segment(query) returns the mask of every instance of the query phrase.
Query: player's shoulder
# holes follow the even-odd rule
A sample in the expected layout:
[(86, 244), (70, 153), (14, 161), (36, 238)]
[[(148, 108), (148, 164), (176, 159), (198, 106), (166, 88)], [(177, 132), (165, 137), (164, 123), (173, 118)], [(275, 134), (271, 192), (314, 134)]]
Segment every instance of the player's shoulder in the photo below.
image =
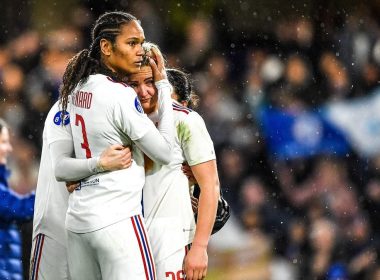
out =
[(188, 117), (192, 112), (196, 112), (192, 110), (191, 109), (184, 106), (175, 101), (173, 101), (172, 104), (174, 114), (176, 114), (184, 118)]
[(173, 112), (176, 118), (185, 122), (195, 121), (200, 120), (202, 120), (202, 117), (195, 111), (187, 107), (183, 106), (177, 102), (175, 101), (174, 100), (172, 104), (173, 108)]
[(49, 111), (45, 121), (45, 126), (50, 126), (52, 125), (61, 126), (63, 122), (64, 127), (65, 126), (69, 124), (70, 122), (69, 108), (70, 104), (68, 104), (68, 108), (64, 111), (62, 109), (61, 105), (59, 101), (56, 101), (53, 105)]
[(59, 110), (59, 101), (56, 101), (52, 106), (49, 111), (48, 114), (48, 116)]
[(112, 92), (116, 92), (129, 90), (133, 90), (128, 84), (123, 82), (117, 81), (111, 77), (101, 74), (93, 74), (95, 75), (91, 75), (89, 81), (91, 86), (93, 87), (97, 87), (106, 88), (110, 93)]
[(116, 103), (121, 101), (123, 102), (127, 100), (133, 101), (136, 97), (137, 96), (135, 90), (127, 84), (123, 82), (120, 82), (115, 80), (111, 77), (99, 74), (98, 73), (100, 82), (101, 80), (102, 85), (101, 87), (104, 92), (106, 92), (107, 100), (112, 102), (112, 101), (116, 102)]

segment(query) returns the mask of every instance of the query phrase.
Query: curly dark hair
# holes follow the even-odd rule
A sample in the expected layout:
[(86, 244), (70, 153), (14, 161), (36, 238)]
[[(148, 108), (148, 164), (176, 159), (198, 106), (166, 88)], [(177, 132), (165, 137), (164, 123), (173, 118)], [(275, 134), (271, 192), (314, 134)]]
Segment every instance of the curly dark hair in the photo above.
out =
[(199, 101), (199, 97), (193, 92), (193, 88), (191, 78), (190, 80), (190, 75), (182, 71), (177, 69), (172, 68), (166, 70), (169, 82), (173, 86), (174, 92), (178, 96), (178, 100), (177, 101), (181, 102), (185, 101), (188, 103), (188, 107), (192, 109), (195, 109), (198, 105)]

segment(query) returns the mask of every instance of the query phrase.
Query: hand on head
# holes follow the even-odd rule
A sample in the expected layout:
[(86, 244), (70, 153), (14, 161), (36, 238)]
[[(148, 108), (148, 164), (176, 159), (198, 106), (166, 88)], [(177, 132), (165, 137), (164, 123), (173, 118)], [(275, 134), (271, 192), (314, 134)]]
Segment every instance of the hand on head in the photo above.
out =
[(167, 76), (165, 66), (165, 62), (162, 54), (158, 47), (155, 45), (153, 45), (147, 55), (149, 58), (149, 63), (152, 69), (154, 79), (156, 82), (165, 79), (167, 79)]

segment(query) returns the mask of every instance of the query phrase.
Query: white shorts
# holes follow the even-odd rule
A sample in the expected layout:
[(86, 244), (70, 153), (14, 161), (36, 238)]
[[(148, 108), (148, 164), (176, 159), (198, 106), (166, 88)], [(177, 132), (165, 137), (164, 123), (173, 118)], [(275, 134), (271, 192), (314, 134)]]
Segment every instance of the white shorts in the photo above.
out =
[(69, 267), (72, 280), (94, 280), (99, 279), (126, 280), (156, 280), (156, 276), (154, 262), (142, 217), (139, 215), (121, 221), (96, 231), (87, 233), (75, 233), (68, 231), (68, 253)]
[(184, 259), (190, 249), (191, 245), (190, 244), (186, 246), (185, 247), (178, 250), (167, 258), (156, 263), (157, 276), (157, 280), (180, 280), (185, 279), (184, 275), (183, 266)]
[(53, 279), (62, 280), (66, 280), (70, 279), (69, 275), (67, 257), (67, 251), (66, 247), (56, 241), (48, 236), (42, 234), (38, 234), (33, 240), (31, 255), (30, 266), (30, 274), (29, 279), (32, 280), (48, 280)]

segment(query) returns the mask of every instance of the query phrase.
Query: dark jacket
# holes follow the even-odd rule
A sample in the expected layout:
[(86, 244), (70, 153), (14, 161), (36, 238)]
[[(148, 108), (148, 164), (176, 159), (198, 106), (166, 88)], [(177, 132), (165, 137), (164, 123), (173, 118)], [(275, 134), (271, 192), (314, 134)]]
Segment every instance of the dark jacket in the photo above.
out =
[(35, 194), (31, 194), (24, 196), (16, 193), (9, 189), (7, 180), (9, 176), (9, 172), (4, 165), (0, 165), (0, 279), (18, 280), (22, 280), (22, 264), (21, 260), (22, 254), (20, 233), (15, 222), (25, 222), (31, 220), (33, 216)]

